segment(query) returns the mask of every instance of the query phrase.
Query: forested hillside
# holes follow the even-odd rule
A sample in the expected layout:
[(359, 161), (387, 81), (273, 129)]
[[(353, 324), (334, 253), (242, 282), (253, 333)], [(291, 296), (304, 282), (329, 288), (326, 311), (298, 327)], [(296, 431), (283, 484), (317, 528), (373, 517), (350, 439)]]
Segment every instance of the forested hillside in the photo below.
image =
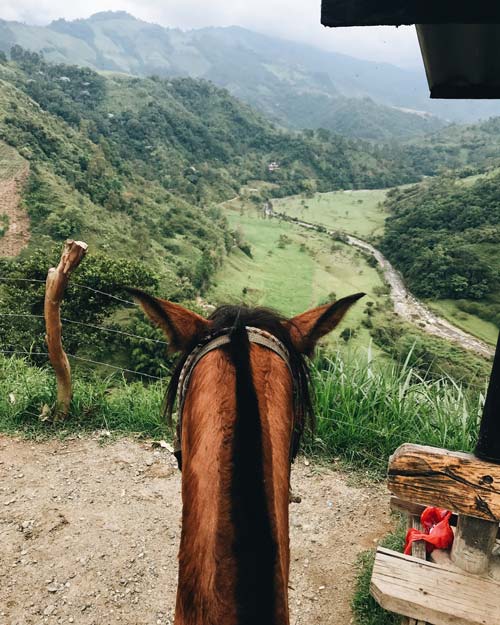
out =
[[(343, 188), (378, 187), (419, 180), (420, 171), (402, 148), (378, 146), (333, 135), (327, 131), (292, 133), (278, 129), (258, 114), (209, 82), (190, 79), (168, 80), (102, 76), (89, 69), (45, 63), (40, 56), (14, 48), (14, 61), (0, 60), (0, 141), (14, 148), (31, 165), (23, 200), (30, 219), (31, 240), (20, 261), (1, 261), (0, 274), (12, 277), (43, 280), (48, 263), (56, 262), (62, 240), (70, 236), (88, 241), (91, 251), (80, 274), (94, 288), (119, 293), (120, 284), (139, 284), (177, 300), (191, 300), (204, 291), (229, 250), (236, 246), (251, 253), (240, 234), (232, 232), (217, 204), (236, 195), (242, 186), (257, 184), (253, 199), (258, 205), (265, 197)], [(2, 307), (27, 314), (41, 314), (42, 287), (22, 282), (2, 288)], [(90, 322), (110, 320), (117, 306), (99, 296), (91, 300), (79, 295), (65, 314), (68, 318)], [(7, 318), (1, 318), (2, 334), (9, 339), (7, 347), (30, 346), (33, 338), (31, 319), (16, 324), (14, 333)], [(93, 344), (92, 335), (71, 327), (64, 336), (68, 347)], [(43, 334), (36, 344), (43, 351)]]
[(101, 12), (87, 19), (70, 22), (60, 19), (45, 27), (0, 21), (0, 50), (9, 53), (12, 46), (17, 44), (27, 49), (42, 53), (49, 62), (76, 64), (96, 69), (142, 76), (182, 77), (203, 78), (227, 89), (235, 96), (248, 103), (280, 125), (294, 129), (322, 127), (345, 136), (379, 140), (408, 138), (435, 131), (444, 126), (444, 121), (430, 114), (424, 115), (408, 110), (422, 107), (410, 94), (415, 93), (417, 83), (425, 91), (423, 76), (416, 76), (399, 68), (357, 60), (343, 55), (325, 52), (306, 45), (289, 42), (236, 27), (224, 28), (208, 28), (184, 32), (144, 22), (124, 12)]
[(387, 220), (382, 249), (393, 263), (401, 270), (411, 290), (418, 296), (434, 299), (454, 299), (463, 311), (475, 314), (500, 326), (500, 253), (500, 173), (494, 172), (475, 180), (460, 180), (450, 176), (443, 176), (403, 190), (395, 190), (388, 193), (387, 205), (392, 214)]

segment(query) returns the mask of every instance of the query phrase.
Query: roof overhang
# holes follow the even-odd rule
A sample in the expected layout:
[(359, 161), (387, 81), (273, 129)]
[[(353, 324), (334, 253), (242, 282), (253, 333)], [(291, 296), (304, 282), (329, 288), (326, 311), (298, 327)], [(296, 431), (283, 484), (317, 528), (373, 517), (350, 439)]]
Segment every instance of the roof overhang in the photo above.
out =
[(367, 0), (322, 0), (322, 24), (332, 27), (415, 24), (429, 84), (431, 98), (473, 99), (486, 98), (500, 98), (500, 3), (493, 0), (477, 0), (466, 5), (454, 0)]
[(476, 0), (472, 2), (464, 3), (454, 0), (322, 0), (321, 23), (326, 26), (334, 27), (357, 26), (426, 24), (490, 24), (500, 20), (500, 4), (494, 0)]

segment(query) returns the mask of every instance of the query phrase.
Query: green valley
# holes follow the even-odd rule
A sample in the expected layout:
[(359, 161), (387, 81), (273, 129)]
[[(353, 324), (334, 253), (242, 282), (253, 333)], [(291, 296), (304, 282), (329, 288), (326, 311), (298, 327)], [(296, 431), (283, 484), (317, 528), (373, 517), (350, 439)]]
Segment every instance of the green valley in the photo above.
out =
[[(499, 309), (500, 299), (500, 256), (497, 251), (500, 240), (500, 215), (499, 208), (500, 174), (493, 173), (469, 181), (448, 176), (430, 180), (404, 190), (394, 189), (387, 196), (387, 206), (391, 212), (382, 242), (382, 250), (402, 272), (411, 290), (417, 295), (433, 301), (440, 299), (439, 310), (458, 325), (491, 343), (495, 341), (495, 328), (500, 325)], [(474, 316), (483, 319), (482, 323), (474, 321)]]

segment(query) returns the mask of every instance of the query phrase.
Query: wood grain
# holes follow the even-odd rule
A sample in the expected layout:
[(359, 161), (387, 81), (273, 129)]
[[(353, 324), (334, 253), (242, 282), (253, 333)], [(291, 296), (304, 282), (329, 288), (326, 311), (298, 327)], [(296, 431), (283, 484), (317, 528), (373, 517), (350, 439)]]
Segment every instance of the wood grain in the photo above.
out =
[(44, 313), (46, 329), (46, 340), (50, 361), (55, 371), (57, 383), (57, 398), (54, 413), (54, 420), (64, 419), (68, 414), (72, 395), (71, 376), (71, 368), (62, 343), (62, 328), (60, 308), (66, 286), (72, 272), (77, 268), (87, 251), (88, 247), (86, 242), (70, 240), (66, 240), (60, 261), (57, 267), (49, 269), (46, 280), (46, 286), (44, 304)]
[(447, 569), (430, 562), (425, 561), (380, 547), (377, 551), (370, 589), (373, 596), (383, 608), (414, 619), (426, 621), (435, 625), (498, 625), (500, 621), (500, 584), (496, 581), (462, 572)]
[(426, 505), (438, 506), (455, 512), (490, 521), (500, 522), (500, 465), (481, 460), (470, 454), (425, 446), (406, 444), (398, 448), (389, 461), (388, 482), (388, 489), (400, 499)]

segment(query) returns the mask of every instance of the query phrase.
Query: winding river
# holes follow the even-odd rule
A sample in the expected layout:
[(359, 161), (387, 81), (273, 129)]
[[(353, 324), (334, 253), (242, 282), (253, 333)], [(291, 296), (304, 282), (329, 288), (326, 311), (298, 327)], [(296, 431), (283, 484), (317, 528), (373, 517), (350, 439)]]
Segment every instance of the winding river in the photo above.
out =
[[(488, 358), (492, 357), (495, 349), (479, 339), (465, 332), (448, 321), (432, 312), (429, 308), (411, 294), (405, 286), (401, 275), (384, 256), (381, 252), (369, 243), (353, 236), (346, 234), (348, 244), (374, 256), (383, 272), (385, 280), (390, 288), (390, 296), (393, 302), (395, 312), (404, 320), (418, 325), (420, 329), (434, 336), (458, 343), (464, 348)], [(308, 229), (324, 232), (324, 228), (314, 224), (292, 218), (282, 213), (272, 213), (272, 216), (286, 220)], [(334, 231), (326, 230), (326, 234), (335, 235)]]

